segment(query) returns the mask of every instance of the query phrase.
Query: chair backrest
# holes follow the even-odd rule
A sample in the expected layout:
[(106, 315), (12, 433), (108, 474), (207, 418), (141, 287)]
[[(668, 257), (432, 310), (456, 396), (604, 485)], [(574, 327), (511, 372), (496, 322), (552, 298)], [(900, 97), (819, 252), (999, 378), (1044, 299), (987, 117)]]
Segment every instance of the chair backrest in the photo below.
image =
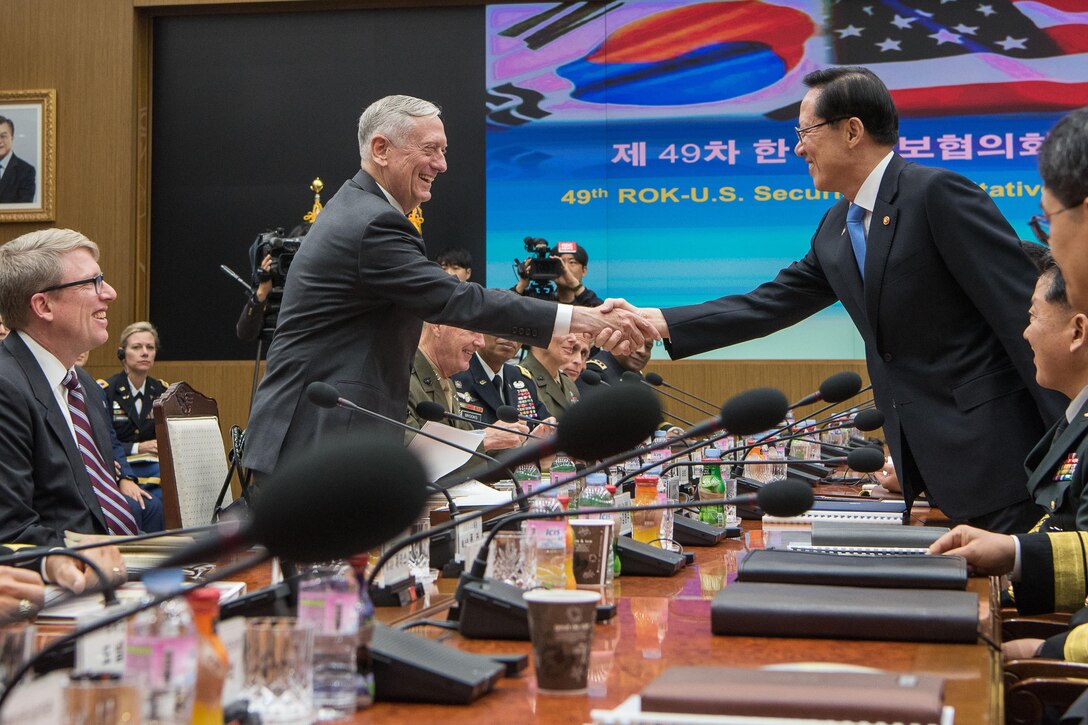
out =
[[(218, 408), (215, 400), (196, 391), (186, 382), (173, 383), (153, 404), (153, 413), (155, 420), (165, 523), (167, 528), (199, 526), (211, 523), (215, 512), (215, 503), (228, 474), (228, 464), (218, 420)], [(223, 501), (224, 505), (232, 500), (229, 488)]]

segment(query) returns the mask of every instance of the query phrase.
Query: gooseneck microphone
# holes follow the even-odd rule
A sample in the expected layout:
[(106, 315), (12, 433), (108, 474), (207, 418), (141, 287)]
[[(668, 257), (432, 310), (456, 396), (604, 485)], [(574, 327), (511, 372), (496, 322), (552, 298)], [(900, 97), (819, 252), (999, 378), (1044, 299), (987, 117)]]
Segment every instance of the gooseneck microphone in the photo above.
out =
[[(715, 410), (708, 410), (701, 406), (696, 405), (675, 395), (669, 393), (652, 385), (643, 375), (632, 371), (625, 371), (621, 376), (621, 380), (625, 382), (635, 383), (654, 387), (657, 393), (671, 400), (686, 406), (702, 414), (715, 414)], [(673, 417), (689, 426), (693, 424), (688, 421), (685, 421), (677, 415), (673, 413)]]
[[(234, 525), (223, 524), (212, 534), (171, 555), (160, 567), (167, 568), (183, 566), (256, 544), (262, 544), (275, 556), (294, 561), (321, 561), (347, 557), (386, 542), (405, 530), (418, 516), (427, 499), (426, 476), (420, 462), (405, 449), (390, 445), (361, 442), (355, 437), (338, 436), (336, 440), (318, 447), (314, 452), (297, 457), (280, 466), (256, 493), (249, 518)], [(316, 495), (311, 481), (321, 481), (320, 495)]]
[[(835, 465), (845, 465), (851, 470), (862, 473), (869, 473), (877, 471), (883, 467), (885, 460), (882, 450), (869, 446), (865, 446), (851, 450), (844, 456), (825, 457), (808, 459), (783, 458), (777, 459), (765, 459), (725, 460), (721, 461), (722, 467), (769, 465), (801, 463), (815, 463)], [(706, 461), (698, 462), (686, 461), (672, 464), (662, 469), (664, 473), (677, 467), (705, 465)]]
[(713, 409), (715, 404), (707, 400), (668, 383), (663, 379), (661, 375), (655, 372), (649, 372), (644, 375), (646, 381), (652, 385), (659, 387), (665, 387), (692, 398), (708, 406), (708, 409)]
[(514, 434), (526, 438), (531, 438), (530, 434), (475, 420), (447, 411), (441, 404), (428, 400), (423, 400), (416, 404), (415, 410), (418, 415), (426, 421), (439, 422), (445, 419), (467, 422), (474, 426), (480, 426)]
[(852, 371), (843, 371), (827, 378), (819, 385), (819, 390), (806, 396), (790, 406), (790, 410), (817, 402), (840, 403), (858, 394), (862, 386), (861, 376)]
[[(653, 388), (642, 376), (635, 372), (631, 371), (625, 371), (621, 376), (621, 381), (630, 384), (644, 385)], [(656, 393), (693, 408), (699, 412), (704, 414), (711, 411), (706, 411), (664, 391), (655, 389)], [(677, 414), (673, 413), (671, 417), (690, 427), (695, 424), (690, 421), (683, 418)]]
[(602, 376), (598, 373), (594, 371), (586, 369), (581, 372), (578, 379), (581, 382), (592, 387), (604, 385), (608, 388), (609, 384), (603, 380)]
[(557, 428), (559, 424), (535, 418), (519, 415), (513, 406), (503, 405), (496, 410), (496, 414), (498, 419), (508, 423), (514, 423), (520, 421)]

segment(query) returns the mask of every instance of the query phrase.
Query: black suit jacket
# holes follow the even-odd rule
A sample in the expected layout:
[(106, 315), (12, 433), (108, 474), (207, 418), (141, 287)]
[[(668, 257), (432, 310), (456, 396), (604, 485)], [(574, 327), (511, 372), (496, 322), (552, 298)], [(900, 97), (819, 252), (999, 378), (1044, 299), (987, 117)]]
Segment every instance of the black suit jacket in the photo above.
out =
[(824, 215), (806, 256), (748, 294), (725, 297), (707, 303), (663, 310), (672, 337), (667, 346), (675, 359), (771, 334), (841, 300), (863, 338), (876, 401), (886, 418), (885, 431), (906, 495), (912, 500), (923, 488), (948, 516), (962, 520), (993, 512), (1028, 499), (1023, 461), (1035, 442), (1062, 410), (1064, 397), (1038, 388), (1031, 351), (1022, 336), (1036, 275), (1011, 227), (977, 184), (949, 171), (907, 163), (896, 154), (883, 175), (868, 235), (864, 285), (844, 226), (848, 202), (843, 198)]
[(362, 414), (316, 407), (305, 396), (309, 383), (320, 380), (336, 387), (344, 398), (399, 421), (405, 414), (410, 366), (424, 320), (471, 329), (537, 345), (547, 345), (554, 327), (557, 305), (457, 280), (426, 258), (423, 240), (406, 216), (390, 204), (375, 181), (362, 170), (336, 193), (320, 214), (294, 257), (285, 285), (277, 326), (267, 359), (267, 372), (255, 394), (243, 462), (253, 470), (271, 474), (282, 455), (308, 449), (316, 442), (336, 433), (369, 434), (399, 441), (401, 433)]
[[(0, 541), (63, 547), (63, 531), (70, 530), (85, 533), (107, 534), (105, 519), (70, 428), (39, 365), (28, 347), (18, 335), (12, 333), (0, 345), (0, 497)], [(76, 369), (87, 399), (87, 407), (96, 443), (108, 466), (113, 464), (112, 449), (104, 407), (98, 403), (97, 384), (86, 372)]]
[(36, 170), (32, 165), (12, 154), (0, 180), (0, 203), (29, 203), (34, 201), (36, 186)]
[(1027, 486), (1034, 500), (1048, 512), (1042, 529), (1056, 531), (1088, 530), (1088, 500), (1084, 495), (1086, 472), (1082, 461), (1088, 450), (1088, 404), (1084, 405), (1058, 438), (1054, 437), (1057, 427), (1057, 423), (1048, 431), (1026, 458), (1025, 467), (1029, 474)]

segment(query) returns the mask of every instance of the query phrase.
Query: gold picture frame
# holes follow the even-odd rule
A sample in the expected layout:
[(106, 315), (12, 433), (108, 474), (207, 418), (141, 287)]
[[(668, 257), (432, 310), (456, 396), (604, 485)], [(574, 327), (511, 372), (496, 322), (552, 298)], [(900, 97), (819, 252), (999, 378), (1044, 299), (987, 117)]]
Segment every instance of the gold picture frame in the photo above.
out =
[(0, 90), (0, 164), (4, 167), (0, 177), (0, 222), (52, 222), (56, 216), (56, 89), (36, 90)]

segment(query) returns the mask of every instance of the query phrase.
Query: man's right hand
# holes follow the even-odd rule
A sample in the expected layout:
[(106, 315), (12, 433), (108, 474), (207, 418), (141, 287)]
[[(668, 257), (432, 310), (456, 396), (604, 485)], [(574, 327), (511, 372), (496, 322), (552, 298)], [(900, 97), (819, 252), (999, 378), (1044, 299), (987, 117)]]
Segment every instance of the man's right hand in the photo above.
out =
[(965, 525), (960, 525), (944, 535), (929, 547), (929, 554), (946, 554), (960, 556), (966, 559), (969, 571), (975, 574), (998, 576), (1010, 573), (1014, 569), (1016, 546), (1012, 536), (990, 532)]
[(593, 337), (596, 345), (608, 351), (628, 354), (644, 345), (646, 339), (661, 339), (661, 335), (652, 323), (632, 310), (638, 309), (621, 300), (607, 300), (604, 306), (594, 308), (575, 306), (572, 311), (571, 333), (587, 333)]
[[(52, 555), (45, 558), (45, 572), (48, 580), (75, 593), (81, 593), (87, 589), (98, 585), (98, 578), (93, 571), (83, 563), (68, 556)], [(106, 546), (95, 549), (88, 549), (83, 553), (99, 566), (112, 585), (118, 585), (127, 581), (127, 570), (118, 546)], [(85, 538), (85, 543), (91, 543), (102, 540), (103, 537), (90, 536)]]

